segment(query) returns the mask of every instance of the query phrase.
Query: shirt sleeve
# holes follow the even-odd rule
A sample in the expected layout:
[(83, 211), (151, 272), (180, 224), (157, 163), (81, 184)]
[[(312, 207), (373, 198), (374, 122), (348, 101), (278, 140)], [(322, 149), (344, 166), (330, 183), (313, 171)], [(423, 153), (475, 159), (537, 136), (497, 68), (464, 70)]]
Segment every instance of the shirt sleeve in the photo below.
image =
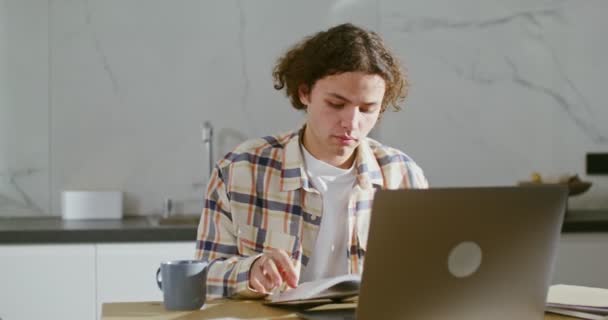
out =
[(412, 161), (407, 161), (405, 167), (406, 171), (403, 177), (404, 181), (402, 183), (404, 188), (419, 189), (425, 189), (429, 188), (429, 182), (425, 176), (423, 171), (416, 163)]
[(212, 173), (207, 189), (202, 213), (198, 228), (195, 258), (209, 262), (206, 281), (207, 299), (226, 298), (260, 298), (266, 295), (252, 290), (249, 286), (249, 271), (252, 264), (261, 255), (249, 256), (242, 256), (238, 251), (237, 239), (232, 221), (232, 214), (221, 169), (216, 166)]

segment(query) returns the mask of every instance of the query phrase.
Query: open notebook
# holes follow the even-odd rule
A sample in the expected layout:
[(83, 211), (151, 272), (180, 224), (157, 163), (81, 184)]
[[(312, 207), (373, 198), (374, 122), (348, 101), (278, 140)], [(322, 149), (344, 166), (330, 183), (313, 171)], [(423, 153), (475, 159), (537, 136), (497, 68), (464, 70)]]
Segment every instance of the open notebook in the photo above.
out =
[[(566, 285), (561, 284), (551, 286), (548, 293), (547, 302), (547, 311), (575, 316), (574, 312), (580, 317), (586, 319), (603, 319), (603, 317), (592, 317), (595, 315), (608, 315), (608, 289), (595, 288), (589, 287)], [(581, 313), (589, 313), (588, 317)]]
[(358, 295), (361, 281), (360, 275), (349, 274), (310, 282), (305, 282), (300, 284), (295, 288), (271, 295), (265, 304), (270, 305), (295, 305), (301, 303), (305, 303), (313, 301), (328, 300), (340, 300), (356, 296)]

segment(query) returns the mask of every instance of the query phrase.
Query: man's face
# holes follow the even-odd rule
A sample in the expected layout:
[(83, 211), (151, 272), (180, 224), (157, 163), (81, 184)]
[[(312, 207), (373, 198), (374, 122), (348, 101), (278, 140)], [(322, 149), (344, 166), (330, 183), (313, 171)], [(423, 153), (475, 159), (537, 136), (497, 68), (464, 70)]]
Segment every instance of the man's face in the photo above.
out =
[(380, 76), (367, 74), (360, 72), (348, 72), (339, 74), (327, 76), (317, 81), (309, 91), (305, 86), (300, 88), (300, 101), (307, 106), (307, 123), (304, 138), (304, 145), (309, 152), (318, 159), (335, 166), (346, 168), (350, 167), (354, 158), (353, 153), (359, 144), (360, 140), (365, 138), (377, 122), (379, 115), (385, 91), (385, 82)]

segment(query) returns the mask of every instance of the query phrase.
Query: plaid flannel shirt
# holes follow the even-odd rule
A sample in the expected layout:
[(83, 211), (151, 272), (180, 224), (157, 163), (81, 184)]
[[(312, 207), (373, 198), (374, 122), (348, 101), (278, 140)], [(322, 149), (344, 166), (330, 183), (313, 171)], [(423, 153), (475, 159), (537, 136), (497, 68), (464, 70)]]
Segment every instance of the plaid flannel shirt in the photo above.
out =
[[(320, 192), (314, 188), (305, 173), (300, 146), (302, 129), (284, 134), (247, 141), (221, 159), (215, 167), (209, 182), (197, 236), (196, 258), (209, 261), (207, 280), (207, 299), (223, 297), (238, 298), (257, 298), (264, 295), (249, 288), (249, 271), (252, 264), (264, 251), (273, 248), (285, 250), (292, 258), (298, 271), (305, 266), (312, 254), (322, 218), (322, 200)], [(361, 141), (357, 149), (355, 161), (357, 180), (349, 199), (348, 209), (349, 251), (344, 253), (349, 261), (349, 273), (361, 273), (367, 242), (372, 200), (376, 189), (427, 188), (428, 183), (421, 169), (405, 154), (395, 149), (384, 146), (369, 137)]]

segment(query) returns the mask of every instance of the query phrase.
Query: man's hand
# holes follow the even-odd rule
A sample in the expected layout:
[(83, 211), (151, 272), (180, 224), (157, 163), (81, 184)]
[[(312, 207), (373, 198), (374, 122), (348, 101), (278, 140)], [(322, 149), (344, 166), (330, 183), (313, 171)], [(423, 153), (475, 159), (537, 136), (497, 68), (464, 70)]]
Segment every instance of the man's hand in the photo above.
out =
[(268, 294), (275, 288), (279, 287), (285, 282), (292, 288), (296, 287), (299, 279), (299, 275), (296, 271), (292, 261), (285, 251), (276, 249), (271, 249), (270, 251), (266, 252), (252, 264), (249, 274), (249, 286), (258, 292)]

